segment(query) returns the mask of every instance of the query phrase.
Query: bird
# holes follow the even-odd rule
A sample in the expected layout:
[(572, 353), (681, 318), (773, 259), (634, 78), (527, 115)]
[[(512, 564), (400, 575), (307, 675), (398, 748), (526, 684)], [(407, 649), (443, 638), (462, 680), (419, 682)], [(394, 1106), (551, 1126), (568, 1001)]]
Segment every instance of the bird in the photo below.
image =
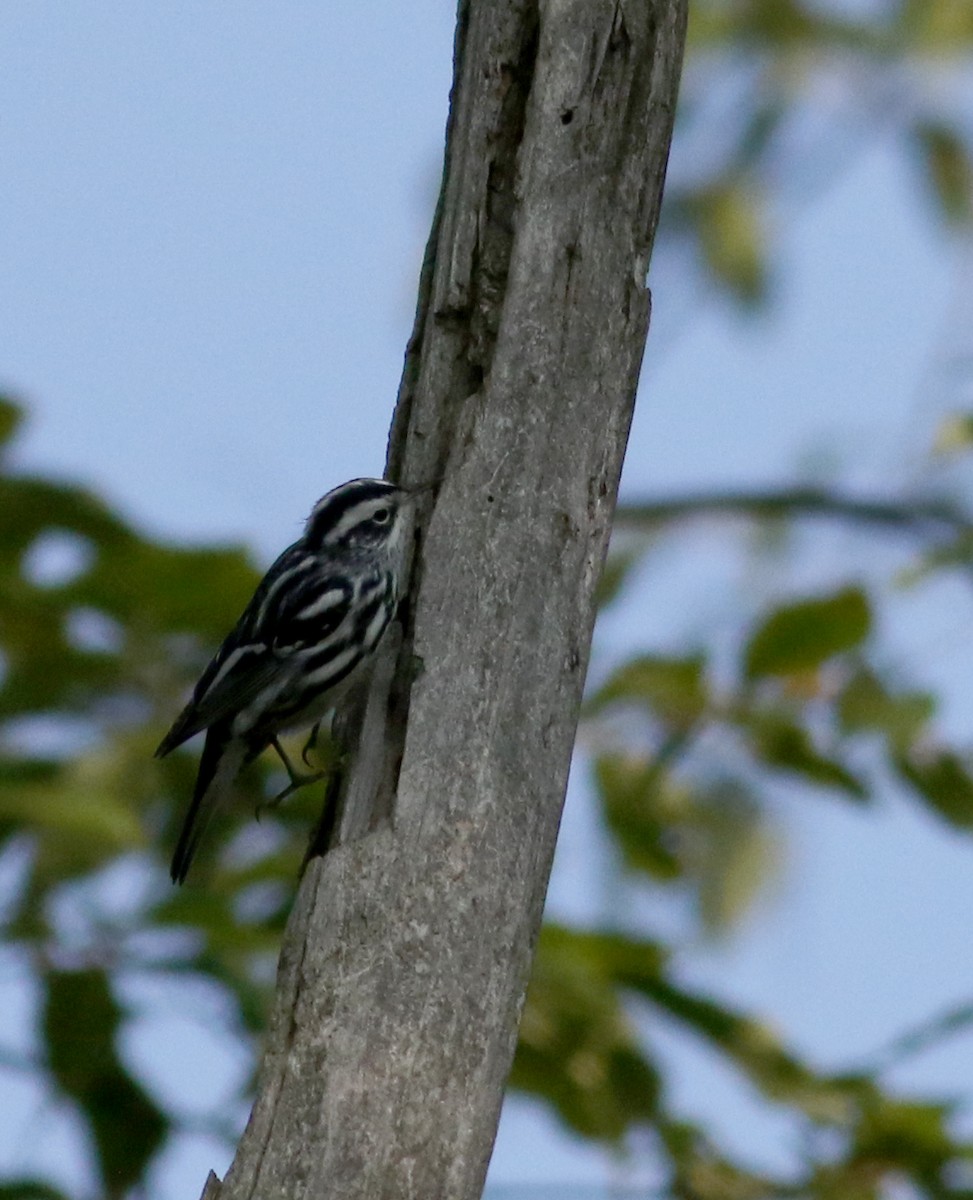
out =
[(198, 733), (206, 732), (193, 794), (174, 851), (170, 872), (173, 883), (183, 883), (208, 823), (227, 800), (239, 771), (270, 746), (280, 755), (292, 782), (276, 799), (322, 776), (298, 774), (277, 739), (280, 732), (313, 726), (311, 745), (320, 721), (366, 669), (404, 596), (408, 554), (415, 508), (416, 493), (376, 478), (357, 478), (335, 488), (315, 503), (300, 538), (280, 555), (266, 573), (237, 622), (203, 672), (187, 704), (157, 748), (155, 756), (161, 759)]

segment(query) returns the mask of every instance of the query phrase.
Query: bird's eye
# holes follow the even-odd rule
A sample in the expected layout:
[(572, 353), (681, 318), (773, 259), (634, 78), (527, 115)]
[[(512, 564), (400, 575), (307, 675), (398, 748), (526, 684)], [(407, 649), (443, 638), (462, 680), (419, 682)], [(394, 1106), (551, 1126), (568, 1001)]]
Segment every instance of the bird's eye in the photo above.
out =
[(372, 518), (374, 524), (379, 525), (384, 525), (388, 523), (391, 517), (391, 510), (385, 506), (375, 511)]

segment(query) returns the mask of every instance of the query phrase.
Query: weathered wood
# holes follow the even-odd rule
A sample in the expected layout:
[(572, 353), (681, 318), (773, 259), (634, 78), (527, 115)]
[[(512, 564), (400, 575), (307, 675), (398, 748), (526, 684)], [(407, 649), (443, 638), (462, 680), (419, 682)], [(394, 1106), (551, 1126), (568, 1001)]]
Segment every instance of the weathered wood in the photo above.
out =
[[(355, 774), (340, 821), (339, 845), (307, 868), (283, 946), (277, 1002), (252, 1118), (220, 1194), (222, 1200), (296, 1198), (320, 1200), (472, 1200), (482, 1192), (556, 839), (593, 624), (593, 590), (603, 561), (648, 321), (647, 267), (665, 169), (685, 26), (685, 0), (473, 0), (461, 3), (443, 193), (430, 245), (390, 446), (390, 470), (407, 482), (442, 479), (417, 549), (414, 629), (407, 631), (393, 710), (409, 716), (386, 727), (384, 702), (372, 700), (359, 754), (368, 769)], [(424, 665), (409, 689), (408, 663), (414, 652)]]

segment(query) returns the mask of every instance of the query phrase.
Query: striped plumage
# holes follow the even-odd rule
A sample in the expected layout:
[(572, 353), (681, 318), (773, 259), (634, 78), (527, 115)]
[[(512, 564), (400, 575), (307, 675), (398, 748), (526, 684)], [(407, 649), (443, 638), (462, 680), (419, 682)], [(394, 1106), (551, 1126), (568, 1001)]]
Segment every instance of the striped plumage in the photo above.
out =
[(262, 580), (244, 612), (202, 675), (189, 702), (155, 752), (161, 758), (203, 729), (207, 731), (192, 801), (175, 850), (171, 870), (173, 880), (182, 883), (207, 822), (226, 797), (239, 770), (275, 741), (279, 732), (314, 724), (328, 711), (371, 656), (395, 612), (401, 594), (404, 559), (412, 517), (412, 498), (407, 492), (379, 479), (356, 479), (332, 491), (315, 504), (301, 538), (281, 554)]

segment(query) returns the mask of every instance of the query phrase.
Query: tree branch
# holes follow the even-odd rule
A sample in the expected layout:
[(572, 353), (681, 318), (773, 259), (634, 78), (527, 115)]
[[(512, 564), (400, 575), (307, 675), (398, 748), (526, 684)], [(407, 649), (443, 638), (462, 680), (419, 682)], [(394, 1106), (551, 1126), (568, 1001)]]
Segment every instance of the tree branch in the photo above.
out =
[(922, 538), (965, 537), (973, 536), (973, 520), (959, 508), (944, 501), (902, 501), (867, 499), (813, 487), (797, 487), (788, 489), (759, 491), (712, 491), (620, 504), (616, 512), (615, 528), (621, 530), (655, 529), (660, 525), (688, 519), (743, 516), (758, 519), (782, 519), (824, 517), (859, 524), (875, 525)]
[(481, 1193), (511, 1060), (563, 802), (594, 618), (594, 589), (603, 562), (648, 322), (647, 266), (658, 214), (685, 32), (686, 0), (465, 0), (460, 6), (444, 180), (390, 440), (389, 471), (407, 483), (442, 480), (420, 521), (413, 592), (414, 627), (405, 629), (397, 672), (380, 665), (368, 705), (334, 848), (308, 865), (282, 948), (276, 1005), (251, 1120), (222, 1190), (221, 1199), (475, 1200)]

